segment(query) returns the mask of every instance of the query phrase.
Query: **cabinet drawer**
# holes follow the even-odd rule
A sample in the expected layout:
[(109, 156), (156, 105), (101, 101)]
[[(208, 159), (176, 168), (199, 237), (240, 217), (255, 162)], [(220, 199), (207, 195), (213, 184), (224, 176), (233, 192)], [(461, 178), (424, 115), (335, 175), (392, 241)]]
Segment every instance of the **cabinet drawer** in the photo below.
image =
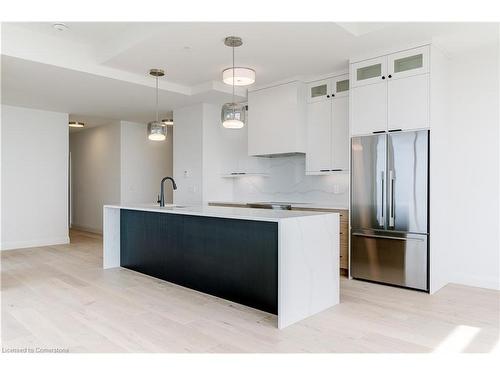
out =
[(347, 235), (348, 233), (348, 222), (346, 221), (341, 221), (340, 224), (340, 231), (341, 235), (343, 234)]
[(349, 264), (347, 248), (346, 247), (346, 251), (340, 253), (340, 258), (339, 262), (340, 268), (344, 268), (347, 269)]

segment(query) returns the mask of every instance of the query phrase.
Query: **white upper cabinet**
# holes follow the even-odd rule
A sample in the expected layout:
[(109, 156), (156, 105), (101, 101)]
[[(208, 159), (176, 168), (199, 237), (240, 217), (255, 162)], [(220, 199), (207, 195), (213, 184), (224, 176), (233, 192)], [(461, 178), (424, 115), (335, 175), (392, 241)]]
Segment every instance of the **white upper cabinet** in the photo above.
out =
[(395, 53), (388, 56), (388, 79), (395, 79), (407, 77), (420, 74), (429, 73), (429, 46), (422, 47)]
[(348, 96), (350, 85), (349, 75), (343, 75), (336, 77), (327, 79), (313, 82), (309, 83), (307, 87), (307, 102), (310, 103), (316, 102), (331, 98), (336, 97)]
[(429, 46), (424, 46), (350, 64), (352, 86), (350, 101), (351, 136), (391, 131), (428, 128), (430, 124), (429, 106), (430, 96), (430, 75), (429, 70), (430, 50)]
[(387, 65), (387, 56), (383, 56), (372, 59), (366, 60), (352, 64), (351, 65), (351, 70), (350, 75), (353, 88), (356, 87), (377, 83), (386, 79)]
[(361, 135), (385, 131), (387, 130), (387, 84), (384, 82), (379, 82), (370, 85), (360, 86), (352, 88), (351, 93), (351, 135)]
[(349, 170), (349, 154), (350, 150), (349, 131), (349, 99), (347, 95), (342, 95), (344, 96), (334, 98), (332, 101), (332, 115), (333, 119), (332, 124), (332, 142), (331, 140), (332, 148), (332, 170)]
[[(348, 170), (349, 141), (348, 102), (349, 79), (348, 75), (345, 75), (326, 80), (314, 82), (308, 85), (307, 129), (306, 174), (322, 174), (340, 170)], [(310, 89), (316, 87), (324, 83), (330, 90), (322, 98), (312, 97)]]
[(389, 131), (417, 129), (428, 128), (430, 123), (429, 98), (430, 93), (429, 82), (429, 74), (421, 74), (393, 80), (389, 78), (388, 87), (388, 122), (387, 126)]
[(306, 171), (330, 171), (331, 167), (331, 142), (332, 136), (331, 113), (332, 109), (331, 100), (324, 100), (308, 104), (307, 132)]
[(342, 76), (336, 77), (332, 79), (331, 83), (332, 89), (332, 94), (335, 98), (336, 97), (348, 96), (350, 87), (350, 80), (348, 75), (344, 75)]
[(248, 92), (248, 155), (253, 156), (267, 156), (283, 154), (306, 153), (306, 106), (305, 85), (298, 81), (288, 83)]
[(325, 100), (325, 99), (329, 98), (332, 91), (331, 83), (332, 84), (331, 78), (325, 80), (317, 81), (307, 84), (307, 102), (310, 103), (321, 101)]

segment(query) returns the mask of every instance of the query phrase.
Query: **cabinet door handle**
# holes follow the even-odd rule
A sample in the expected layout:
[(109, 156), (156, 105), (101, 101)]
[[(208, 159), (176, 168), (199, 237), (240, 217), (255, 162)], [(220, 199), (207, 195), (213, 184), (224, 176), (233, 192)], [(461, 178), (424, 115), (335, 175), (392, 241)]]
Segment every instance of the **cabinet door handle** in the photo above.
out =
[(373, 134), (376, 134), (385, 133), (385, 130), (380, 130), (382, 131), (373, 131)]
[(332, 93), (331, 96), (334, 97), (335, 97), (335, 94)]
[(327, 98), (330, 98), (330, 95), (327, 95)]
[(380, 77), (384, 80), (385, 78), (385, 76)]
[(403, 130), (401, 129), (393, 129), (389, 130), (389, 132), (399, 132)]
[(388, 75), (388, 78), (392, 78), (392, 75)]
[(320, 172), (328, 172), (331, 170), (329, 169), (320, 169)]

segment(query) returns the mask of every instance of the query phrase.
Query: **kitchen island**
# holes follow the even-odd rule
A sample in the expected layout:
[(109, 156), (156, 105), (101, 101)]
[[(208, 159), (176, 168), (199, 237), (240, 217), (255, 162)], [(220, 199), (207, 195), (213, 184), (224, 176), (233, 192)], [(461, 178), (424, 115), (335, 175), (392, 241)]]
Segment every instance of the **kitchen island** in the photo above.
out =
[(151, 205), (105, 205), (104, 210), (104, 241), (103, 268), (124, 267), (186, 287), (262, 310), (277, 315), (280, 329), (339, 303), (339, 215), (335, 213), (269, 210), (245, 208), (201, 206), (189, 207), (170, 205), (163, 207)]

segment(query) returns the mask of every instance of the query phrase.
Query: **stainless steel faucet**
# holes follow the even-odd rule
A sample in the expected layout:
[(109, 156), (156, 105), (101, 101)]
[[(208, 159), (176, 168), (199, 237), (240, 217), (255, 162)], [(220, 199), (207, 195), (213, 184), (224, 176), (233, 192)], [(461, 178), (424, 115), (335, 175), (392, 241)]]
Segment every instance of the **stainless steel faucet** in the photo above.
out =
[(160, 196), (158, 201), (160, 205), (160, 207), (164, 207), (165, 206), (164, 187), (164, 183), (166, 180), (170, 180), (172, 183), (173, 189), (176, 190), (177, 188), (176, 184), (173, 178), (171, 177), (164, 177), (161, 181), (160, 192)]

